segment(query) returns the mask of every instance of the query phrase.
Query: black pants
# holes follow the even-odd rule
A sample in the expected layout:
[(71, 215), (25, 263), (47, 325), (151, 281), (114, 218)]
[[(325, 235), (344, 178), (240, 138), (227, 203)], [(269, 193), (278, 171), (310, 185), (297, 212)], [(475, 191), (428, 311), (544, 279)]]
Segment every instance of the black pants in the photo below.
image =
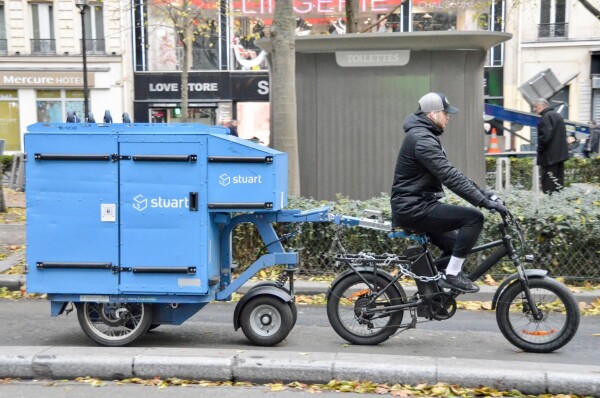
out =
[(557, 191), (561, 190), (564, 186), (564, 161), (556, 164), (548, 166), (541, 166), (541, 181), (542, 189), (545, 194), (550, 194)]
[(399, 225), (405, 228), (421, 232), (426, 232), (433, 244), (440, 248), (443, 252), (442, 256), (446, 256), (451, 254), (456, 257), (465, 258), (476, 242), (483, 227), (484, 217), (481, 211), (476, 208), (445, 204), (439, 204), (429, 215), (415, 223), (406, 224), (397, 219), (394, 220), (394, 225)]

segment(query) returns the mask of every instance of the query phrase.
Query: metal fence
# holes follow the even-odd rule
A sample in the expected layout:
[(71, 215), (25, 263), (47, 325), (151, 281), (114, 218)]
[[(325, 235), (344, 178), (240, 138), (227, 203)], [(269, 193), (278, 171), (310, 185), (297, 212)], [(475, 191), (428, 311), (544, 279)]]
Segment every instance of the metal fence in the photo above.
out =
[[(568, 233), (544, 234), (532, 227), (523, 229), (529, 245), (528, 250), (523, 249), (521, 254), (533, 254), (535, 259), (534, 264), (529, 264), (527, 268), (539, 268), (548, 270), (553, 277), (563, 277), (571, 283), (600, 282), (600, 237), (592, 236), (576, 236)], [(335, 267), (334, 253), (330, 252), (334, 239), (336, 226), (327, 223), (317, 224), (302, 225), (302, 233), (285, 245), (300, 252), (299, 274), (307, 276), (334, 275), (344, 271)], [(363, 251), (377, 254), (390, 253), (401, 255), (407, 247), (416, 245), (407, 239), (389, 239), (384, 232), (358, 228), (347, 228), (342, 231), (341, 242), (348, 252), (355, 253)], [(251, 225), (243, 225), (234, 232), (234, 262), (238, 263), (242, 270), (256, 260), (264, 251), (264, 245)], [(496, 281), (516, 271), (511, 261), (505, 258), (488, 272)], [(468, 256), (464, 271), (469, 272), (494, 249)], [(500, 239), (495, 225), (488, 225), (489, 229), (482, 232), (478, 244)], [(439, 255), (439, 250), (432, 245), (431, 248), (434, 256)], [(288, 232), (285, 226), (277, 226), (280, 233)]]

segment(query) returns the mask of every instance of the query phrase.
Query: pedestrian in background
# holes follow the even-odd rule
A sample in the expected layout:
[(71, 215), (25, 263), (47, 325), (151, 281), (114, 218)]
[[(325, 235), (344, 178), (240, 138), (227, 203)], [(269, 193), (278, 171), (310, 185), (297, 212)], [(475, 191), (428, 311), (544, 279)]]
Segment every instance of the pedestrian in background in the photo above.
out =
[(230, 131), (230, 135), (232, 135), (238, 137), (237, 122), (237, 120), (233, 119), (230, 123), (228, 127)]
[(542, 189), (544, 193), (549, 194), (561, 190), (564, 186), (564, 163), (569, 157), (566, 130), (565, 124), (562, 116), (549, 106), (549, 102), (546, 99), (540, 98), (534, 101), (533, 108), (535, 112), (541, 115), (541, 119), (537, 127), (538, 132), (537, 149), (537, 164), (541, 169), (541, 179)]
[(105, 110), (105, 112), (103, 120), (104, 123), (113, 123), (113, 120), (111, 115), (110, 110)]
[(600, 126), (594, 121), (589, 121), (589, 135), (586, 141), (585, 147), (583, 152), (585, 157), (589, 158), (598, 154), (600, 149)]
[(66, 123), (74, 123), (76, 122), (76, 118), (74, 113), (73, 111), (69, 111), (67, 112)]

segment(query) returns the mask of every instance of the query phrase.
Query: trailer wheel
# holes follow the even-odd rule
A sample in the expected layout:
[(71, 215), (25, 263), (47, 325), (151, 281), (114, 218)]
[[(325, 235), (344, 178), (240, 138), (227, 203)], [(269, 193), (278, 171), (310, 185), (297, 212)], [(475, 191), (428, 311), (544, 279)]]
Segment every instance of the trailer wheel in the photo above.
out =
[(148, 330), (152, 322), (152, 308), (150, 304), (136, 303), (109, 303), (84, 302), (80, 303), (76, 303), (78, 320), (82, 328), (86, 335), (99, 344), (107, 346), (121, 346), (129, 344), (145, 334)]
[[(285, 287), (282, 287), (278, 286), (276, 282), (270, 281), (265, 281), (263, 282), (257, 283), (256, 285), (251, 288), (248, 292), (249, 292), (253, 289), (256, 289), (263, 286), (272, 286), (278, 288), (291, 295), (291, 293), (289, 289)], [(293, 318), (293, 326), (296, 324), (298, 312), (296, 305), (294, 301), (289, 301), (288, 304), (289, 305), (292, 312)]]
[(294, 325), (294, 321), (291, 306), (276, 297), (268, 295), (260, 295), (253, 298), (243, 306), (240, 316), (240, 324), (243, 332), (248, 339), (253, 343), (260, 346), (272, 346), (277, 344), (284, 340), (290, 332)]

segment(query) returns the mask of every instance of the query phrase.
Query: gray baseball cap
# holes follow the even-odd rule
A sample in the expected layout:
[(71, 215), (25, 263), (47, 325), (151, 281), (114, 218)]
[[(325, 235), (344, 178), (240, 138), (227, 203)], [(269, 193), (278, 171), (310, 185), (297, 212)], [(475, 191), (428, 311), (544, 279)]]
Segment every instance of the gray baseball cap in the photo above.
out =
[(450, 105), (447, 99), (444, 94), (431, 92), (422, 97), (419, 101), (419, 106), (420, 110), (426, 113), (437, 111), (444, 111), (451, 114), (455, 114), (458, 113), (458, 109)]

